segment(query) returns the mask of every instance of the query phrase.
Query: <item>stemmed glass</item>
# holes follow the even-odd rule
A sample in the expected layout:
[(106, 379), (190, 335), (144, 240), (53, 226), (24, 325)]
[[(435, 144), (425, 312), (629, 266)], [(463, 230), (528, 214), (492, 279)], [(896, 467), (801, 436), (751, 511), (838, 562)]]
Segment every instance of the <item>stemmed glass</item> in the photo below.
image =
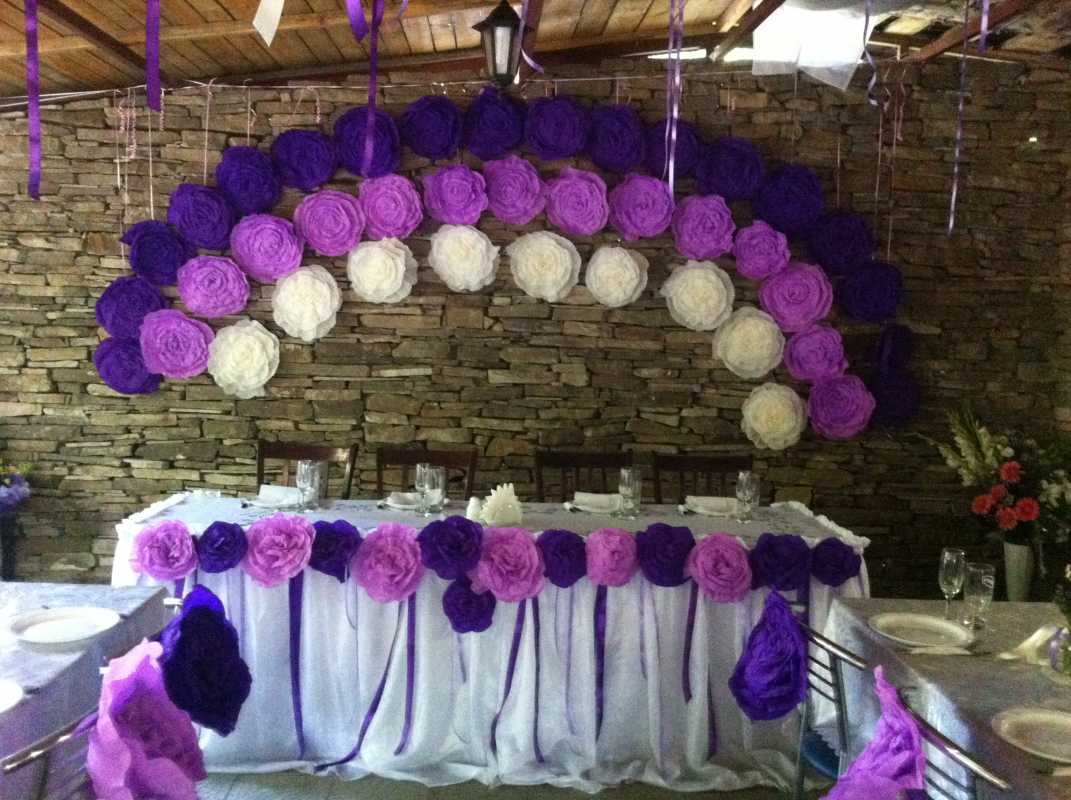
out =
[(758, 504), (760, 496), (760, 483), (756, 475), (750, 471), (742, 471), (738, 473), (735, 492), (738, 503), (738, 515), (740, 521), (746, 521), (751, 519), (752, 511)]
[(427, 463), (419, 463), (416, 467), (415, 487), (419, 497), (419, 511), (423, 516), (428, 517), (442, 509), (445, 501), (446, 468), (433, 466)]
[(415, 472), (414, 487), (418, 496), (418, 510), (421, 515), (428, 516), (428, 492), (429, 472), (432, 466), (426, 462), (416, 463)]
[(326, 486), (327, 465), (324, 461), (300, 460), (296, 463), (295, 478), (295, 484), (302, 496), (302, 508), (307, 509), (316, 509), (319, 505), (319, 500), (323, 497)]
[(621, 498), (621, 516), (628, 519), (633, 519), (637, 518), (642, 500), (642, 469), (637, 466), (621, 468), (619, 476), (619, 494)]
[(980, 629), (984, 627), (986, 613), (993, 600), (995, 585), (995, 568), (992, 564), (978, 563), (966, 563), (965, 580), (963, 588), (964, 595), (965, 613), (963, 624), (969, 628)]
[(941, 553), (939, 565), (939, 586), (946, 599), (945, 614), (945, 619), (951, 619), (951, 600), (962, 590), (966, 574), (966, 556), (964, 550), (952, 548), (944, 548)]

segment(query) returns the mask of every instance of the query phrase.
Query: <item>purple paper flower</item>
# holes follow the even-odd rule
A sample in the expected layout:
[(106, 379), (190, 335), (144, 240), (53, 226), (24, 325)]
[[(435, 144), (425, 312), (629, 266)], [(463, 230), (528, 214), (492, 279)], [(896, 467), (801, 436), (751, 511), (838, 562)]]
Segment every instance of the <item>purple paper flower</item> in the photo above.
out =
[(315, 535), (308, 567), (335, 578), (341, 583), (345, 582), (350, 565), (354, 555), (362, 543), (362, 538), (357, 528), (348, 522), (340, 519), (332, 523), (324, 520), (314, 522)]
[(726, 533), (712, 533), (698, 542), (688, 555), (684, 574), (695, 581), (699, 587), (711, 600), (721, 603), (737, 602), (744, 599), (751, 588), (752, 577), (747, 551), (736, 538)]
[(307, 192), (313, 191), (331, 180), (336, 170), (338, 161), (335, 145), (329, 137), (318, 131), (296, 129), (283, 132), (273, 142), (271, 148), (271, 158), (282, 185), (294, 187)]
[(805, 235), (812, 229), (823, 211), (824, 201), (821, 186), (815, 173), (808, 167), (797, 164), (786, 164), (771, 172), (762, 185), (754, 201), (755, 214), (777, 229), (790, 236)]
[(778, 720), (792, 711), (807, 697), (807, 644), (802, 632), (788, 604), (780, 594), (772, 591), (767, 598), (761, 617), (749, 635), (745, 648), (729, 680), (729, 687), (740, 708), (752, 721)]
[(130, 564), (135, 572), (146, 574), (157, 581), (173, 581), (189, 575), (197, 566), (197, 557), (194, 541), (186, 524), (176, 520), (165, 520), (145, 528), (136, 535)]
[(713, 260), (732, 249), (735, 226), (730, 210), (722, 198), (715, 195), (704, 196), (692, 195), (680, 202), (673, 216), (672, 227), (677, 251), (687, 258), (699, 260)]
[(423, 565), (445, 580), (454, 580), (460, 578), (476, 567), (480, 557), (483, 534), (483, 530), (480, 525), (461, 516), (454, 515), (428, 524), (417, 536)]
[(808, 401), (808, 413), (814, 430), (827, 439), (840, 440), (852, 438), (867, 427), (876, 405), (875, 399), (858, 376), (844, 375), (813, 384)]
[(217, 318), (239, 313), (246, 307), (249, 297), (249, 285), (245, 274), (230, 258), (219, 256), (199, 256), (188, 261), (178, 272), (178, 291), (183, 304), (193, 313), (206, 318)]
[(787, 267), (791, 256), (787, 240), (785, 235), (758, 219), (749, 226), (739, 230), (734, 241), (733, 250), (739, 273), (753, 280), (763, 280), (779, 273)]
[(476, 633), (485, 631), (490, 627), (497, 602), (494, 595), (488, 591), (480, 593), (473, 591), (471, 581), (465, 577), (461, 577), (451, 583), (445, 591), (442, 600), (442, 608), (452, 627), (458, 633)]
[(392, 118), (383, 109), (376, 109), (373, 127), (373, 146), (367, 171), (364, 170), (365, 142), (367, 130), (367, 106), (362, 105), (349, 110), (337, 119), (334, 126), (334, 140), (341, 165), (352, 174), (367, 177), (377, 177), (392, 173), (397, 169), (400, 159), (400, 143), (398, 131)]
[(660, 523), (655, 523), (636, 535), (637, 557), (641, 569), (646, 578), (655, 585), (669, 587), (681, 585), (688, 580), (684, 572), (688, 556), (695, 545), (694, 536), (687, 527), (675, 527)]
[(814, 325), (793, 335), (787, 343), (784, 354), (784, 362), (790, 374), (795, 379), (808, 382), (814, 382), (842, 375), (849, 365), (845, 356), (842, 335), (835, 329), (826, 325)]
[(546, 202), (546, 188), (535, 168), (528, 162), (513, 154), (502, 159), (484, 162), (482, 168), (485, 180), (489, 209), (496, 218), (510, 225), (526, 225), (544, 210)]
[(891, 323), (884, 327), (870, 355), (870, 359), (878, 372), (890, 373), (901, 370), (907, 365), (911, 358), (914, 348), (913, 335), (911, 329), (901, 324)]
[(465, 111), (463, 123), (463, 139), (466, 148), (478, 158), (485, 160), (500, 158), (521, 145), (524, 135), (526, 108), (523, 102), (492, 87), (487, 87)]
[(607, 224), (609, 213), (605, 182), (596, 173), (567, 167), (560, 172), (559, 177), (548, 182), (546, 208), (548, 220), (556, 227), (566, 233), (578, 235), (590, 235), (599, 231)]
[(760, 306), (777, 321), (783, 331), (798, 332), (810, 327), (827, 316), (832, 306), (833, 290), (826, 275), (818, 266), (801, 262), (792, 262), (788, 267), (764, 281), (759, 290)]
[(138, 339), (112, 338), (103, 340), (95, 350), (93, 356), (94, 365), (103, 381), (113, 390), (122, 394), (150, 394), (158, 389), (162, 379), (161, 375), (151, 373), (145, 365)]
[(674, 202), (666, 184), (657, 178), (635, 174), (630, 174), (609, 193), (609, 221), (626, 241), (655, 237), (666, 231), (674, 217)]
[[(190, 183), (184, 183), (177, 186), (171, 196), (168, 211), (168, 221), (192, 246), (213, 250), (224, 250), (228, 245), (230, 232), (236, 220), (235, 211), (221, 191), (214, 188)], [(196, 253), (187, 250), (175, 263), (174, 271)]]
[(281, 188), (270, 157), (253, 146), (233, 146), (225, 149), (215, 172), (217, 185), (233, 206), (242, 215), (261, 213), (270, 210), (279, 200)]
[(480, 562), (469, 574), (475, 592), (490, 591), (496, 599), (505, 602), (516, 602), (538, 595), (544, 584), (544, 562), (540, 551), (529, 532), (520, 528), (489, 528), (485, 530)]
[(309, 564), (315, 532), (312, 522), (300, 516), (277, 513), (253, 522), (247, 529), (247, 552), (241, 563), (241, 567), (257, 585), (268, 588), (281, 584), (300, 573)]
[(530, 104), (525, 125), (525, 135), (528, 146), (535, 155), (546, 161), (570, 158), (582, 152), (587, 145), (591, 122), (588, 110), (572, 97), (565, 95), (538, 98)]
[(810, 249), (815, 258), (826, 270), (835, 275), (847, 275), (869, 261), (875, 246), (875, 241), (869, 224), (863, 215), (838, 209), (821, 216), (810, 233)]
[(875, 400), (875, 409), (872, 420), (880, 425), (891, 428), (903, 427), (918, 415), (921, 401), (921, 389), (915, 377), (905, 369), (900, 368), (890, 371), (878, 371), (869, 382), (869, 388)]
[(540, 550), (544, 561), (546, 578), (553, 584), (561, 588), (569, 588), (586, 574), (586, 546), (583, 538), (576, 533), (564, 530), (545, 530), (536, 538), (536, 543)]
[(32, 492), (25, 477), (19, 474), (10, 474), (6, 476), (7, 484), (0, 480), (0, 513), (11, 512), (31, 496)]
[(619, 174), (624, 174), (634, 170), (644, 163), (646, 140), (645, 125), (634, 109), (627, 105), (604, 105), (596, 107), (592, 112), (588, 150), (591, 159), (600, 169)]
[(245, 533), (241, 525), (216, 520), (195, 541), (200, 570), (209, 573), (218, 573), (227, 571), (237, 566), (245, 556), (248, 547)]
[(329, 189), (319, 191), (304, 198), (294, 211), (294, 227), (296, 232), (317, 254), (332, 257), (345, 255), (359, 243), (365, 227), (365, 214), (360, 201), (356, 196), (344, 192)]
[(433, 160), (453, 158), (460, 147), (462, 120), (461, 113), (456, 104), (447, 97), (430, 95), (421, 98), (410, 104), (398, 121), (399, 132), (403, 143), (420, 156)]
[(765, 172), (763, 160), (756, 148), (747, 140), (725, 136), (714, 142), (702, 152), (695, 170), (700, 193), (705, 195), (712, 194), (720, 196), (728, 201), (753, 199), (761, 186)]
[(234, 228), (230, 237), (231, 250), (235, 261), (249, 276), (261, 283), (271, 283), (296, 271), (301, 265), (303, 243), (290, 221), (268, 214), (258, 214), (242, 218)]
[(749, 554), (749, 561), (753, 578), (752, 588), (770, 587), (778, 591), (804, 590), (808, 587), (811, 564), (811, 550), (803, 538), (794, 534), (762, 533)]
[(448, 224), (473, 225), (477, 223), (482, 212), (489, 205), (483, 176), (465, 165), (457, 164), (442, 167), (424, 179), (424, 204), (429, 214), (435, 219)]
[(831, 587), (837, 587), (859, 574), (862, 561), (861, 556), (851, 547), (839, 538), (829, 537), (819, 542), (811, 552), (811, 573), (819, 581)]
[(190, 318), (178, 310), (166, 309), (149, 313), (144, 319), (139, 334), (140, 347), (145, 366), (150, 372), (174, 379), (185, 379), (201, 374), (208, 367), (209, 347), (214, 337), (212, 329), (204, 323)]
[(390, 175), (379, 178), (365, 180), (360, 184), (359, 199), (365, 214), (366, 226), (365, 232), (370, 239), (377, 240), (390, 237), (402, 239), (408, 238), (422, 222), (423, 214), (421, 199), (411, 180), (400, 175)]
[[(675, 159), (675, 177), (679, 179), (692, 176), (699, 158), (699, 138), (695, 128), (689, 123), (679, 119), (676, 130)], [(667, 131), (668, 121), (664, 119), (647, 128), (645, 144), (645, 162), (648, 170), (656, 177), (661, 177), (667, 174), (666, 160), (667, 146)]]
[(862, 266), (844, 279), (839, 288), (838, 297), (839, 306), (850, 316), (863, 322), (881, 323), (895, 315), (902, 296), (902, 274), (897, 267), (887, 263), (874, 261)]
[(120, 240), (130, 247), (128, 259), (135, 273), (155, 285), (173, 285), (176, 280), (177, 271), (186, 260), (196, 255), (196, 248), (178, 232), (163, 222), (148, 220), (139, 222), (128, 228)]
[(167, 301), (148, 280), (136, 275), (119, 277), (107, 287), (97, 301), (95, 307), (95, 319), (112, 337), (137, 338), (142, 320), (147, 314), (167, 307)]
[(395, 523), (382, 523), (365, 538), (352, 561), (351, 571), (357, 584), (364, 587), (371, 598), (381, 603), (405, 600), (416, 591), (425, 571), (421, 558), (416, 529), (406, 525)]
[(621, 529), (604, 528), (592, 532), (586, 539), (587, 572), (590, 580), (597, 585), (612, 586), (621, 586), (629, 582), (639, 567), (637, 553), (636, 536)]

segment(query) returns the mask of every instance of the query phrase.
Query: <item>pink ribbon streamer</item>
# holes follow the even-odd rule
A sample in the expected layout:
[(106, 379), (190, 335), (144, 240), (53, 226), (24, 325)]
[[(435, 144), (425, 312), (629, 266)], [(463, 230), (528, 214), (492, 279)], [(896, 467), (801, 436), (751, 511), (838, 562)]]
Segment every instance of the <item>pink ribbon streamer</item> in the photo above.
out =
[(146, 78), (147, 104), (150, 109), (159, 112), (161, 108), (160, 73), (160, 0), (146, 0)]
[(41, 143), (40, 96), (40, 72), (38, 42), (38, 0), (25, 0), (26, 75), (28, 110), (28, 158), (29, 162), (28, 193), (35, 200), (39, 199), (42, 167)]

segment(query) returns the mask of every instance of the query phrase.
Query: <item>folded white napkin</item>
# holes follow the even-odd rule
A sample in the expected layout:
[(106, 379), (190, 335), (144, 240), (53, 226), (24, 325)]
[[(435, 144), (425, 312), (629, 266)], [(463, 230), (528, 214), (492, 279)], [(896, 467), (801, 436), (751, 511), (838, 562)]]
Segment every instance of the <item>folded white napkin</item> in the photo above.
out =
[(155, 516), (163, 511), (184, 501), (190, 496), (190, 492), (180, 492), (163, 499), (136, 513), (127, 518), (127, 522), (139, 523), (147, 520)]
[(712, 516), (726, 516), (738, 513), (739, 503), (735, 498), (715, 496), (686, 496), (684, 505), (689, 510), (698, 514)]
[(1060, 629), (1058, 625), (1048, 624), (1042, 626), (1029, 637), (1012, 650), (998, 653), (996, 658), (1002, 660), (1021, 660), (1031, 664), (1049, 665), (1049, 642)]
[(467, 519), (478, 522), (481, 520), (482, 516), (483, 504), (480, 498), (476, 496), (474, 496), (469, 499), (467, 507), (464, 515)]
[[(387, 499), (387, 505), (405, 508), (415, 508), (419, 506), (420, 502), (420, 494), (417, 492), (391, 492)], [(439, 489), (427, 493), (427, 502), (431, 505), (435, 505), (440, 503), (442, 499), (442, 493)]]
[(576, 508), (589, 513), (612, 513), (621, 509), (622, 497), (618, 493), (611, 494), (580, 492), (576, 492), (571, 505)]
[(296, 487), (292, 487), (279, 485), (269, 485), (265, 484), (260, 486), (259, 492), (257, 498), (258, 502), (268, 505), (289, 505), (299, 503), (303, 500), (301, 490)]

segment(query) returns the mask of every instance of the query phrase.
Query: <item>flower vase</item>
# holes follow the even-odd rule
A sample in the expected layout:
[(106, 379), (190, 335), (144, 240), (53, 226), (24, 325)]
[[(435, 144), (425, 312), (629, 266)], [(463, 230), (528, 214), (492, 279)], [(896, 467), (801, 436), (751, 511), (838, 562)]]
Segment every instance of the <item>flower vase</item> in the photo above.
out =
[(1028, 598), (1034, 570), (1034, 561), (1033, 550), (1029, 544), (1014, 544), (1006, 541), (1003, 543), (1005, 564), (1005, 577), (1008, 601), (1024, 601)]

